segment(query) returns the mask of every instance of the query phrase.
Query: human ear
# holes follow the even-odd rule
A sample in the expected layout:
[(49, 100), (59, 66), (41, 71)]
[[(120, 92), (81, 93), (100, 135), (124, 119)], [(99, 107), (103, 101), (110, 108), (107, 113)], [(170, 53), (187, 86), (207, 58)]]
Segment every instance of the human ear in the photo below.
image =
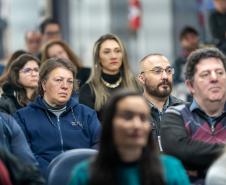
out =
[(143, 85), (145, 84), (145, 78), (143, 74), (141, 73), (139, 74), (138, 74), (137, 78), (139, 82)]
[(185, 80), (185, 84), (187, 88), (191, 95), (192, 94), (194, 93), (194, 86), (193, 82), (194, 84), (193, 80)]

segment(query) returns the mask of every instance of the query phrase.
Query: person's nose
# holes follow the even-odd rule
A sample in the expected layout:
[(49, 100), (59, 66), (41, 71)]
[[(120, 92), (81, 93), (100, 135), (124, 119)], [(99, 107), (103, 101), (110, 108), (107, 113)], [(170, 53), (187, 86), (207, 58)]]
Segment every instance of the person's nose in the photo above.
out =
[(61, 88), (66, 89), (68, 89), (68, 85), (67, 81), (62, 81)]
[(216, 72), (212, 71), (210, 75), (210, 80), (212, 81), (216, 81), (218, 77), (217, 76)]
[(165, 70), (163, 70), (162, 75), (162, 79), (168, 79), (168, 75)]
[(116, 58), (117, 57), (117, 53), (113, 51), (111, 53), (111, 58)]
[(40, 73), (34, 70), (32, 70), (31, 73), (32, 76), (38, 76), (39, 74)]
[(133, 123), (133, 127), (135, 128), (139, 128), (142, 124), (142, 122), (139, 116), (138, 115), (134, 116), (134, 117), (132, 121)]

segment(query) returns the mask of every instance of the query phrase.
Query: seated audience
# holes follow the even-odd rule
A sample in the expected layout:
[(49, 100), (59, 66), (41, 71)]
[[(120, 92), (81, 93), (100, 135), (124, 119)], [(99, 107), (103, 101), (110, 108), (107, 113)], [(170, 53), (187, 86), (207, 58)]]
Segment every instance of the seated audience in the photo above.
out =
[(27, 140), (39, 164), (41, 172), (45, 174), (47, 167), (51, 161), (51, 160), (64, 151), (76, 148), (97, 148), (99, 141), (100, 129), (100, 125), (95, 111), (85, 106), (80, 104), (73, 98), (71, 98), (76, 83), (75, 79), (76, 73), (73, 65), (65, 59), (52, 58), (48, 60), (41, 66), (40, 73), (39, 87), (38, 87), (40, 96), (37, 97), (34, 103), (31, 103), (26, 107), (19, 110), (15, 113), (15, 117), (25, 133)]
[(30, 101), (33, 101), (35, 96), (36, 96), (36, 92), (38, 85), (39, 73), (39, 69), (40, 61), (35, 57), (29, 54), (24, 54), (20, 56), (10, 64), (9, 68), (4, 76), (2, 77), (4, 80), (1, 85), (3, 93), (2, 92), (2, 96), (0, 99), (0, 111), (5, 113), (12, 114), (16, 112), (19, 109), (26, 106)]
[(123, 92), (119, 92), (111, 97), (104, 110), (103, 119), (103, 127), (99, 151), (96, 158), (78, 164), (73, 171), (70, 185), (86, 185), (90, 184), (95, 185), (114, 185), (118, 184), (127, 185), (161, 185), (165, 184), (170, 185), (186, 185), (190, 184), (184, 168), (178, 160), (172, 157), (163, 155), (160, 157), (155, 146), (152, 136), (150, 133), (151, 129), (150, 118), (150, 110), (146, 101), (141, 95), (136, 92), (130, 91), (125, 91)]
[(41, 55), (42, 59), (42, 63), (46, 61), (47, 59), (52, 58), (60, 58), (67, 59), (72, 62), (73, 66), (74, 65), (77, 70), (77, 74), (76, 79), (78, 80), (79, 86), (80, 87), (87, 81), (90, 75), (90, 68), (84, 67), (82, 63), (81, 63), (79, 59), (71, 49), (65, 42), (58, 40), (54, 40), (56, 41), (51, 41), (46, 44), (42, 49)]
[(37, 162), (29, 146), (22, 130), (18, 124), (12, 116), (0, 112), (0, 146), (5, 148), (6, 149), (14, 155), (24, 163), (33, 164), (37, 165)]
[(179, 105), (185, 102), (171, 95), (173, 87), (173, 81), (174, 69), (171, 65), (170, 62), (164, 55), (155, 53), (156, 54), (149, 54), (142, 59), (141, 60), (139, 66), (140, 73), (138, 77), (139, 81), (143, 87), (143, 96), (147, 101), (149, 105), (151, 112), (152, 133), (155, 140), (159, 142), (159, 146), (161, 151), (160, 132), (160, 123), (162, 116), (169, 106)]
[(94, 60), (93, 72), (90, 80), (80, 89), (79, 94), (79, 102), (88, 106), (96, 110), (98, 113), (99, 118), (101, 118), (101, 110), (103, 106), (114, 91), (121, 88), (125, 88), (138, 89), (138, 84), (135, 78), (130, 69), (127, 56), (126, 50), (122, 42), (116, 35), (112, 34), (106, 34), (102, 36), (95, 42), (93, 52), (93, 62)]
[[(3, 148), (0, 147), (0, 160), (4, 166), (8, 173), (10, 179), (8, 179), (12, 184), (13, 185), (45, 185), (45, 181), (43, 177), (41, 175), (36, 166), (32, 165), (25, 164), (13, 155)], [(0, 167), (0, 176), (3, 175), (3, 174)], [(0, 184), (3, 185), (11, 185), (9, 184)]]
[(187, 61), (185, 77), (186, 79), (185, 83), (189, 91), (193, 97), (192, 103), (168, 108), (163, 116), (160, 126), (160, 132), (163, 151), (180, 159), (189, 171), (191, 178), (194, 182), (203, 180), (207, 169), (223, 150), (226, 139), (226, 106), (225, 102), (226, 94), (226, 58), (217, 48), (205, 48), (203, 49), (199, 49), (191, 53)]

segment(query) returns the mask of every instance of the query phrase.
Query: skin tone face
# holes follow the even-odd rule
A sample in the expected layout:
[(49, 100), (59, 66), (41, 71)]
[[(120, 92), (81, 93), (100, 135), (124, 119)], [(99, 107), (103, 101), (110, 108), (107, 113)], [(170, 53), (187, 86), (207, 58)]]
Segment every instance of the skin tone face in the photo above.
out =
[(186, 34), (181, 40), (181, 42), (182, 48), (183, 48), (191, 52), (192, 51), (198, 48), (199, 38), (198, 36), (192, 33), (190, 33)]
[(32, 53), (36, 54), (35, 53), (39, 52), (39, 51), (41, 44), (41, 34), (38, 32), (27, 32), (26, 35), (26, 43), (28, 52)]
[(113, 120), (113, 125), (114, 141), (119, 151), (119, 153), (123, 152), (125, 150), (137, 150), (141, 153), (142, 148), (147, 144), (148, 138), (150, 132), (151, 126), (149, 118), (149, 108), (145, 101), (142, 97), (136, 96), (129, 96), (125, 98), (118, 102), (117, 107), (117, 111), (115, 116)]
[(226, 0), (215, 0), (213, 1), (214, 3), (215, 9), (219, 11), (217, 12), (224, 13), (226, 12)]
[(194, 99), (198, 102), (198, 104), (205, 107), (205, 104), (209, 102), (212, 103), (216, 103), (225, 102), (226, 88), (226, 75), (224, 67), (221, 60), (220, 59), (212, 58), (208, 58), (206, 59), (202, 59), (196, 66), (196, 71), (194, 76), (194, 80), (190, 81), (186, 81), (186, 84), (189, 90), (193, 95)]
[(52, 45), (52, 46), (48, 48), (48, 54), (49, 58), (55, 58), (53, 57), (66, 59), (70, 60), (69, 59), (68, 55), (62, 46), (58, 44), (56, 44)]
[(145, 95), (153, 97), (162, 98), (167, 98), (170, 94), (172, 90), (172, 84), (173, 78), (172, 69), (170, 63), (166, 57), (157, 55), (155, 55), (147, 58), (145, 61), (141, 62), (141, 63), (140, 67), (142, 72), (139, 76), (139, 80), (144, 87), (144, 91)]
[(64, 68), (57, 68), (52, 71), (51, 71), (47, 80), (42, 83), (42, 85), (44, 92), (44, 98), (46, 102), (50, 105), (54, 107), (59, 106), (66, 104), (69, 99), (70, 99), (73, 89), (73, 76), (72, 72)]
[(47, 25), (44, 31), (43, 36), (43, 41), (44, 43), (52, 40), (61, 40), (61, 37), (60, 28), (58, 24), (50, 24), (48, 25)]
[(114, 40), (105, 40), (101, 45), (99, 53), (100, 61), (100, 63), (102, 67), (103, 72), (107, 74), (117, 74), (119, 71), (122, 64), (122, 55), (123, 57), (122, 51), (119, 44)]
[(19, 83), (25, 87), (25, 89), (33, 89), (37, 88), (38, 84), (39, 76), (39, 67), (37, 63), (35, 61), (31, 60), (32, 61), (28, 61), (19, 72)]

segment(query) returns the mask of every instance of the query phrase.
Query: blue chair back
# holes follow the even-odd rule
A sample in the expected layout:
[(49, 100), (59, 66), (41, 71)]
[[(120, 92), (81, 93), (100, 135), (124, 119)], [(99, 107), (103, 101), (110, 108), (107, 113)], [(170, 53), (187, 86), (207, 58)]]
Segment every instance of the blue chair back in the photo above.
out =
[(68, 151), (67, 151), (59, 155), (51, 161), (51, 162), (48, 167), (48, 185), (68, 185), (70, 179), (71, 173), (75, 165), (79, 163), (84, 160), (96, 155), (97, 153), (97, 151), (93, 149), (73, 149)]

